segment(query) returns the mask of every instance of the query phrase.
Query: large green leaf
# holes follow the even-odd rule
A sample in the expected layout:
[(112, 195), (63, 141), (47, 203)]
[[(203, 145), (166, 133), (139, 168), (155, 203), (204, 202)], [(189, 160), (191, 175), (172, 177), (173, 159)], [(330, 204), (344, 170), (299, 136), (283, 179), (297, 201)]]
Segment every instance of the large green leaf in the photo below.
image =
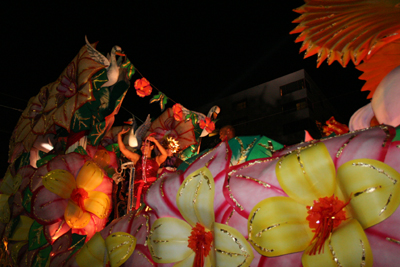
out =
[(46, 244), (47, 244), (47, 241), (44, 234), (43, 229), (43, 225), (39, 224), (38, 222), (34, 221), (30, 229), (29, 233), (28, 250), (34, 250), (41, 247)]

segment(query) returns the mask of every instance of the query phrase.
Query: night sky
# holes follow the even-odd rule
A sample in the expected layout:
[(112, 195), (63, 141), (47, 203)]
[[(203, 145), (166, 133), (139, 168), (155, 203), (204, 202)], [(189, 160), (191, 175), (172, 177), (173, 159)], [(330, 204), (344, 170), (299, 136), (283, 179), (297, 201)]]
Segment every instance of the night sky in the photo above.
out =
[[(93, 1), (89, 4), (74, 5), (70, 2), (54, 1), (44, 5), (35, 0), (23, 4), (9, 1), (2, 6), (2, 37), (1, 48), (3, 61), (2, 72), (3, 83), (0, 93), (0, 109), (3, 114), (3, 126), (0, 130), (2, 138), (1, 166), (4, 174), (7, 163), (8, 142), (19, 117), (26, 106), (29, 98), (37, 94), (41, 87), (56, 80), (63, 70), (85, 44), (85, 34), (91, 42), (99, 42), (97, 48), (100, 52), (108, 53), (114, 45), (119, 45), (136, 68), (156, 87), (173, 100), (192, 110), (206, 103), (260, 84), (304, 68), (340, 112), (338, 121), (347, 124), (350, 117), (356, 110), (369, 102), (366, 98), (368, 93), (359, 91), (365, 82), (357, 79), (361, 74), (351, 63), (344, 69), (336, 62), (329, 66), (325, 63), (316, 69), (316, 55), (303, 60), (304, 54), (298, 54), (301, 44), (293, 42), (297, 36), (288, 34), (296, 25), (291, 22), (299, 15), (293, 9), (302, 5), (302, 1), (259, 1), (208, 1), (197, 4), (179, 1)], [(158, 104), (148, 105), (150, 97), (140, 99), (131, 87), (122, 105), (143, 120), (148, 113), (155, 117), (160, 113)], [(116, 122), (128, 119), (131, 115), (122, 108)], [(137, 73), (132, 78), (132, 83), (141, 76)], [(169, 102), (167, 107), (173, 106), (174, 102)]]

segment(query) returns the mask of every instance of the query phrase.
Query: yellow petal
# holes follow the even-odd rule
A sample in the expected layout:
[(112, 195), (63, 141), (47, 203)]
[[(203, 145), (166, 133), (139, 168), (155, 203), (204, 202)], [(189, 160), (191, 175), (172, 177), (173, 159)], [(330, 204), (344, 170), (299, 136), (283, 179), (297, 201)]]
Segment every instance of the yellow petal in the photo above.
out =
[(10, 171), (9, 168), (8, 168), (4, 178), (3, 179), (0, 185), (0, 192), (10, 195), (16, 193), (21, 184), (22, 180), (22, 178), (21, 174), (18, 174), (14, 177), (12, 176)]
[(195, 253), (192, 253), (190, 256), (179, 262), (173, 265), (173, 267), (193, 267), (194, 257), (195, 259)]
[(183, 260), (195, 252), (188, 247), (188, 239), (191, 234), (192, 227), (187, 223), (185, 221), (174, 218), (169, 217), (165, 217), (156, 220), (153, 224), (152, 229), (149, 235), (149, 249), (151, 253), (153, 260), (158, 263), (167, 263), (178, 262)]
[(10, 220), (10, 208), (8, 202), (10, 195), (6, 194), (0, 194), (0, 222), (5, 224), (9, 222)]
[(28, 245), (28, 241), (24, 241), (20, 242), (10, 242), (7, 247), (10, 253), (10, 255), (14, 262), (18, 262), (18, 260), (21, 260), (21, 253), (20, 255), (21, 248), (23, 248), (27, 243)]
[(98, 166), (103, 169), (107, 168), (110, 164), (110, 157), (107, 151), (108, 150), (103, 149), (99, 149), (95, 154), (93, 158), (93, 159)]
[(390, 166), (379, 161), (368, 159), (360, 159), (350, 161), (342, 165), (338, 170), (338, 180), (342, 191), (347, 201), (351, 197), (350, 207), (355, 217), (365, 229), (382, 221), (389, 217), (396, 210), (400, 203), (400, 174)]
[(104, 175), (102, 171), (94, 162), (88, 161), (82, 166), (82, 167), (77, 176), (76, 181), (77, 187), (85, 189), (87, 191), (91, 191), (93, 190), (101, 184), (103, 180), (103, 175)]
[(239, 266), (245, 267), (250, 265), (254, 257), (252, 250), (250, 245), (240, 232), (233, 228), (225, 224), (215, 223), (214, 228), (214, 235), (216, 259), (217, 265), (222, 267)]
[(112, 267), (120, 267), (123, 263), (127, 261), (132, 254), (135, 248), (136, 244), (136, 238), (128, 233), (120, 232), (115, 232), (107, 237), (105, 240), (111, 266)]
[(302, 263), (304, 267), (313, 266), (335, 267), (340, 266), (363, 266), (368, 267), (373, 265), (373, 258), (371, 249), (367, 238), (360, 224), (355, 220), (350, 220), (349, 222), (343, 223), (336, 229), (334, 231), (330, 241), (326, 240), (324, 247), (324, 253), (309, 256), (308, 252), (311, 248), (310, 245), (304, 253), (302, 259)]
[(51, 171), (44, 175), (42, 178), (43, 185), (50, 191), (65, 199), (69, 199), (72, 192), (76, 187), (76, 185), (74, 177), (71, 173), (65, 170), (60, 169), (56, 169), (56, 170)]
[(22, 215), (21, 215), (18, 223), (9, 240), (17, 241), (21, 241), (28, 240), (29, 236), (29, 233), (32, 223), (35, 221), (29, 217)]
[(278, 180), (283, 190), (292, 198), (298, 202), (307, 205), (312, 205), (313, 201), (321, 197), (330, 196), (333, 194), (336, 186), (335, 173), (335, 167), (328, 151), (323, 143), (318, 143), (309, 148), (294, 151), (289, 155), (280, 159), (280, 160), (276, 166), (276, 172)]
[(208, 229), (213, 229), (213, 224), (215, 220), (213, 207), (215, 187), (214, 181), (211, 171), (206, 167), (202, 167), (189, 175), (183, 182), (178, 191), (176, 199), (178, 208), (182, 215), (188, 223), (194, 227), (198, 222)]
[(70, 227), (74, 229), (78, 229), (83, 228), (89, 223), (91, 218), (89, 213), (83, 210), (73, 202), (69, 199), (67, 207), (64, 214), (65, 220)]
[(108, 196), (105, 193), (97, 191), (89, 191), (88, 193), (88, 197), (89, 198), (84, 201), (84, 206), (86, 210), (86, 211), (90, 212), (94, 214), (100, 218), (103, 219), (107, 217), (109, 208), (110, 206), (110, 200)]
[(308, 246), (313, 236), (306, 219), (307, 214), (307, 210), (305, 206), (300, 204), (288, 197), (271, 197), (260, 202), (255, 206), (250, 214), (248, 221), (248, 228), (249, 234), (248, 239), (255, 249), (261, 254), (267, 256), (277, 256), (302, 251)]
[(78, 253), (76, 257), (76, 261), (79, 266), (81, 267), (85, 267), (104, 266), (104, 258), (106, 254), (106, 258), (107, 257), (105, 240), (104, 240), (99, 232), (97, 232), (81, 249)]

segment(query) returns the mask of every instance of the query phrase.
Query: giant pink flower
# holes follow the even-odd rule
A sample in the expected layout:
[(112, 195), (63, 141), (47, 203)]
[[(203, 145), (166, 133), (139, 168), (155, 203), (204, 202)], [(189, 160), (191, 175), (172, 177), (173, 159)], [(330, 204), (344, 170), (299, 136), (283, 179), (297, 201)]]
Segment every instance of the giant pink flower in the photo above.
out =
[[(314, 143), (323, 142), (327, 148), (336, 170), (347, 162), (358, 159), (365, 161), (373, 160), (376, 162), (383, 162), (399, 172), (400, 170), (400, 141), (391, 142), (395, 135), (395, 129), (391, 127), (381, 126), (350, 133), (337, 137), (321, 140), (316, 140), (306, 143), (291, 146), (277, 152), (270, 158), (252, 160), (236, 166), (231, 167), (228, 173), (224, 188), (224, 193), (227, 199), (232, 206), (242, 218), (248, 218), (252, 209), (261, 201), (265, 199), (270, 199), (277, 196), (288, 197), (278, 181), (275, 171), (282, 156), (297, 153), (298, 149), (302, 150), (312, 146)], [(364, 231), (369, 241), (372, 251), (374, 262), (374, 266), (386, 266), (393, 265), (397, 260), (397, 256), (398, 240), (400, 240), (400, 233), (394, 228), (400, 221), (400, 210), (397, 208), (392, 215), (385, 220), (369, 228)], [(276, 257), (261, 257), (260, 266), (280, 266), (284, 265), (293, 266), (301, 266), (301, 261), (302, 253), (294, 253)], [(387, 204), (383, 202), (382, 207)], [(248, 195), (251, 191), (251, 197)]]
[(87, 235), (87, 240), (92, 237), (94, 233), (103, 229), (107, 221), (107, 217), (111, 209), (111, 203), (112, 181), (105, 173), (89, 156), (84, 156), (77, 153), (71, 153), (66, 155), (58, 156), (39, 168), (33, 177), (30, 184), (30, 188), (33, 193), (31, 206), (32, 210), (31, 212), (34, 219), (41, 224), (45, 225), (45, 231), (48, 231), (51, 237), (50, 242), (52, 242), (71, 228), (73, 233), (77, 233), (83, 235)]

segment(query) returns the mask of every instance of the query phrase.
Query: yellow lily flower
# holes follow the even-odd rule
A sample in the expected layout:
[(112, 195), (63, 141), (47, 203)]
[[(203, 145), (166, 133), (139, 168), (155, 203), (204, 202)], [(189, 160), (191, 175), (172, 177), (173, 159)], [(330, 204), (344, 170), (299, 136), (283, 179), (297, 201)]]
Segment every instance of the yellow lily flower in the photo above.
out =
[(104, 240), (99, 231), (82, 247), (82, 249), (77, 253), (76, 260), (77, 264), (81, 267), (104, 266), (104, 263), (110, 262), (111, 267), (118, 267), (127, 261), (132, 254), (135, 249), (136, 245), (136, 238), (128, 233), (122, 232), (116, 232), (111, 234)]
[(263, 200), (254, 207), (248, 219), (249, 241), (260, 254), (271, 257), (297, 252), (305, 250), (302, 259), (303, 266), (372, 266), (373, 260), (371, 249), (363, 229), (370, 227), (386, 219), (396, 210), (400, 203), (399, 184), (400, 174), (389, 166), (379, 161), (367, 159), (359, 159), (350, 161), (340, 166), (336, 174), (335, 167), (327, 149), (323, 143), (319, 143), (307, 149), (300, 149), (285, 157), (281, 158), (276, 167), (276, 174), (281, 187), (289, 197), (273, 197)]
[(105, 193), (98, 191), (93, 191), (102, 183), (104, 174), (102, 170), (93, 162), (87, 161), (82, 167), (75, 180), (74, 176), (66, 170), (58, 169), (51, 171), (42, 177), (42, 181), (45, 188), (68, 201), (64, 216), (65, 220), (70, 227), (74, 229), (84, 228), (91, 221), (91, 213), (102, 219), (107, 217), (110, 205), (110, 199)]
[(215, 217), (213, 208), (215, 188), (214, 180), (211, 171), (206, 167), (202, 167), (192, 173), (184, 180), (179, 189), (176, 198), (177, 206), (184, 220), (168, 217), (159, 218), (153, 224), (149, 236), (149, 247), (153, 260), (158, 263), (171, 263), (176, 262), (175, 266), (217, 266), (240, 266), (249, 266), (253, 259), (253, 255), (251, 247), (244, 237), (235, 229), (229, 226), (215, 222)]

